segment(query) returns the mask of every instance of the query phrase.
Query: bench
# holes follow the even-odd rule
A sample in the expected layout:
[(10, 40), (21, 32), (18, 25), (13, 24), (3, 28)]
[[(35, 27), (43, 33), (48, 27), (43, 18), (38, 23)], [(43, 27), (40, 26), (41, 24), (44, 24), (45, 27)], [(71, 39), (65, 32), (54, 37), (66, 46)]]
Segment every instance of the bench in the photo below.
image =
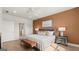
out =
[(28, 39), (21, 39), (21, 42), (25, 44), (26, 46), (31, 47), (32, 47), (32, 48), (36, 46), (36, 42)]

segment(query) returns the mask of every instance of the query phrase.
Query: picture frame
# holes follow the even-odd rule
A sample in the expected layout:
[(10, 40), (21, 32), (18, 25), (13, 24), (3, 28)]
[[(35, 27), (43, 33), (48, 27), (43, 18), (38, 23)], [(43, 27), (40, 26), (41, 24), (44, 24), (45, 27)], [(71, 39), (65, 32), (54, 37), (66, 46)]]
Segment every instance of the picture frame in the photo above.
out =
[(52, 22), (53, 24), (52, 20), (47, 20), (42, 22), (42, 27), (52, 27)]

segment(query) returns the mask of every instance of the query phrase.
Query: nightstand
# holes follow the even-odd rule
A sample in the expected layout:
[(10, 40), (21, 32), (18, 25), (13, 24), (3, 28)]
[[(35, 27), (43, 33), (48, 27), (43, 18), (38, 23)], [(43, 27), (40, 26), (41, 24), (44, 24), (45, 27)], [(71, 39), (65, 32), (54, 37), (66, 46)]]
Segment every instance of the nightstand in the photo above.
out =
[(56, 43), (58, 44), (62, 44), (67, 45), (68, 41), (68, 36), (60, 36), (56, 38)]

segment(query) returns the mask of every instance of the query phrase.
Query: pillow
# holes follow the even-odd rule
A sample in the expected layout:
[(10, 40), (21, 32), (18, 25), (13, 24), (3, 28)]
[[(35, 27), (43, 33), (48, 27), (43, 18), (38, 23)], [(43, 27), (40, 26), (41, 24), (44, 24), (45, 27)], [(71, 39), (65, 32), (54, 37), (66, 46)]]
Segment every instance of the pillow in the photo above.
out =
[(38, 34), (41, 35), (45, 35), (47, 33), (44, 31), (38, 31)]
[(45, 35), (48, 36), (49, 32), (47, 30)]
[(45, 35), (47, 33), (45, 31), (41, 31), (41, 35)]
[(38, 34), (41, 35), (41, 33), (42, 32), (38, 31)]
[(43, 35), (50, 36), (54, 35), (54, 31), (38, 31), (38, 35)]
[(48, 36), (50, 36), (54, 35), (54, 31), (48, 31)]

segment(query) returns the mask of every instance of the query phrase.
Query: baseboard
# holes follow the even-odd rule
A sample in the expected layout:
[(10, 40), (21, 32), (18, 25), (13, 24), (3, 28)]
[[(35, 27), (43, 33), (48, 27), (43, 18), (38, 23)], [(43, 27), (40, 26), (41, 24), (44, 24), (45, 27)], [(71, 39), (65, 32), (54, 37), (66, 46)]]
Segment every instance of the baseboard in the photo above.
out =
[(79, 45), (78, 44), (68, 43), (68, 45), (75, 46), (75, 47), (79, 47)]

